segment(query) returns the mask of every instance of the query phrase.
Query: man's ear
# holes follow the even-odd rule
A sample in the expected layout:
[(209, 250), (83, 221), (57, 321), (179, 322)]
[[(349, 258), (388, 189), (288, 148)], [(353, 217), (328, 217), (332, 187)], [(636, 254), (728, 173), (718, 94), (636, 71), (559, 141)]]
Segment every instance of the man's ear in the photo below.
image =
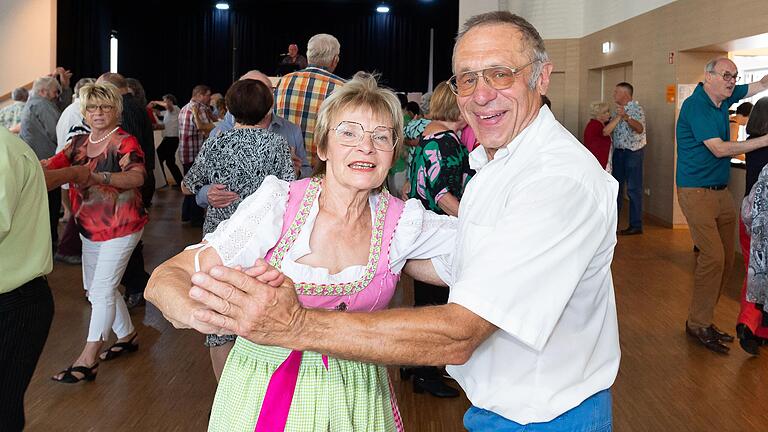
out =
[(538, 92), (542, 95), (546, 95), (550, 82), (550, 76), (553, 70), (553, 65), (551, 62), (547, 62), (542, 66), (542, 71), (539, 77), (536, 85)]

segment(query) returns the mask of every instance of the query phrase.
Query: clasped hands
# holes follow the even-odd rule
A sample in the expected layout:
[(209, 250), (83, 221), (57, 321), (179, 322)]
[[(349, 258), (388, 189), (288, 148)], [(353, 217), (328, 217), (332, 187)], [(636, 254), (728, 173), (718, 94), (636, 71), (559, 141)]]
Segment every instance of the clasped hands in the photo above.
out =
[(207, 272), (197, 272), (192, 277), (192, 286), (189, 291), (189, 297), (199, 303), (200, 307), (193, 310), (189, 322), (192, 327), (200, 332), (212, 334), (234, 334), (256, 343), (275, 345), (286, 343), (294, 331), (301, 327), (305, 311), (300, 305), (292, 281), (261, 258), (250, 268), (214, 266)]

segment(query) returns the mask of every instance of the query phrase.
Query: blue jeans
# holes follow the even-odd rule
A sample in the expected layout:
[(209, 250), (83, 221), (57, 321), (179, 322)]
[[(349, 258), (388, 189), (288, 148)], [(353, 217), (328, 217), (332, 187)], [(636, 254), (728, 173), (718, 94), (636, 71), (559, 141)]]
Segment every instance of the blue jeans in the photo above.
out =
[(629, 227), (642, 229), (642, 209), (643, 187), (643, 167), (644, 149), (634, 151), (622, 149), (614, 149), (612, 161), (612, 174), (619, 183), (618, 200), (618, 209), (620, 213), (623, 202), (623, 192), (625, 182), (630, 203), (629, 214)]
[(599, 392), (583, 401), (580, 405), (545, 423), (530, 423), (526, 425), (522, 425), (489, 411), (472, 406), (464, 415), (464, 427), (471, 432), (496, 431), (507, 432), (612, 432), (612, 411), (610, 390), (607, 389)]

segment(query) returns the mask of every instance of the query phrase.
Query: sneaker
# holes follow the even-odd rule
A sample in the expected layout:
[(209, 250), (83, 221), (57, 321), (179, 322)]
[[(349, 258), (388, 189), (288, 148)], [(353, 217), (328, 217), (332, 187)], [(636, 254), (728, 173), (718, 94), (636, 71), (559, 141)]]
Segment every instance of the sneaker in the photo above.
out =
[(78, 265), (82, 263), (82, 261), (81, 256), (73, 255), (63, 255), (57, 252), (54, 256), (54, 260), (67, 264), (74, 265)]

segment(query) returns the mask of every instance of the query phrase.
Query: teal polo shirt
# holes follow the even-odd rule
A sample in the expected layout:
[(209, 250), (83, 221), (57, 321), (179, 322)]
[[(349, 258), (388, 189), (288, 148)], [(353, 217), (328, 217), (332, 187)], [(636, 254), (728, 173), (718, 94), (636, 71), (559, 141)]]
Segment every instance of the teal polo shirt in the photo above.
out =
[(730, 157), (717, 158), (704, 144), (705, 140), (719, 137), (724, 141), (730, 141), (728, 108), (746, 96), (748, 89), (748, 85), (737, 85), (730, 97), (723, 101), (719, 108), (715, 105), (703, 89), (703, 84), (699, 83), (692, 95), (683, 102), (676, 127), (677, 151), (677, 162), (676, 183), (678, 187), (704, 187), (728, 184), (730, 173)]

